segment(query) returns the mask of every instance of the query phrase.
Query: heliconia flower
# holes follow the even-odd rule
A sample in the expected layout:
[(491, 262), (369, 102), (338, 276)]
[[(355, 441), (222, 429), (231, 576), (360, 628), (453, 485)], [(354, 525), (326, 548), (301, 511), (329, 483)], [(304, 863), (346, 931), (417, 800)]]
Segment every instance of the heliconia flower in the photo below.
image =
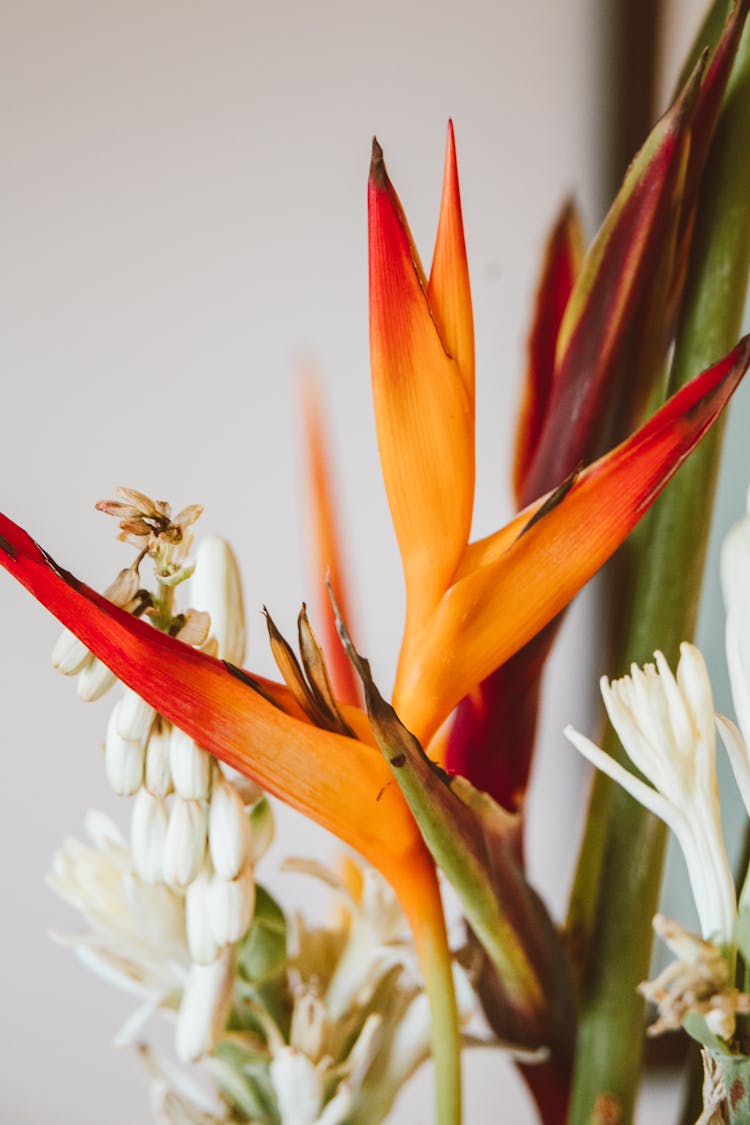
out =
[[(469, 545), (474, 479), (474, 369), (470, 298), (451, 131), (438, 236), (430, 280), (423, 277), (406, 223), (376, 147), (370, 183), (371, 329), (375, 407), (383, 471), (406, 576), (408, 603), (406, 628), (394, 693), (394, 706), (407, 728), (426, 745), (459, 701), (553, 619), (620, 544), (725, 405), (750, 362), (748, 340), (674, 396), (645, 426), (605, 457), (532, 504), (498, 533)], [(320, 677), (314, 708), (299, 683), (285, 687), (251, 675), (186, 645), (123, 611), (64, 572), (18, 526), (0, 516), (0, 563), (42, 601), (118, 678), (198, 745), (330, 829), (372, 861), (391, 883), (407, 913), (420, 951), (446, 949), (442, 908), (432, 858), (360, 710), (335, 705)], [(165, 879), (183, 887), (198, 873), (205, 851), (205, 814), (199, 802), (179, 798), (171, 811), (164, 854)], [(152, 513), (135, 494), (129, 496), (140, 515), (122, 513), (124, 534), (151, 542), (169, 514)], [(184, 542), (164, 562), (179, 568), (169, 579), (182, 579), (195, 512), (186, 509)]]
[(631, 666), (631, 674), (611, 683), (604, 676), (601, 681), (601, 693), (610, 719), (633, 765), (651, 782), (650, 786), (570, 726), (564, 730), (567, 737), (585, 757), (667, 824), (675, 834), (684, 854), (704, 938), (730, 942), (737, 912), (734, 887), (723, 842), (715, 764), (715, 721), (710, 683), (703, 658), (695, 647), (683, 642), (676, 678), (660, 651), (655, 654), (656, 665)]
[[(531, 505), (502, 530), (478, 543), (468, 543), (474, 487), (473, 430), (473, 349), (470, 345), (471, 308), (452, 133), (449, 129), (443, 199), (434, 259), (442, 264), (438, 276), (425, 280), (400, 203), (386, 173), (380, 146), (374, 148), (369, 191), (370, 238), (371, 348), (376, 422), (384, 479), (403, 564), (407, 595), (407, 620), (392, 702), (403, 723), (426, 744), (457, 703), (518, 650), (561, 610), (637, 521), (644, 499), (636, 499), (657, 450), (681, 460), (678, 419), (688, 403), (676, 396), (640, 430), (592, 468), (559, 484), (550, 496)], [(725, 361), (724, 374), (747, 358), (747, 344)], [(691, 398), (699, 388), (695, 381), (679, 393)]]

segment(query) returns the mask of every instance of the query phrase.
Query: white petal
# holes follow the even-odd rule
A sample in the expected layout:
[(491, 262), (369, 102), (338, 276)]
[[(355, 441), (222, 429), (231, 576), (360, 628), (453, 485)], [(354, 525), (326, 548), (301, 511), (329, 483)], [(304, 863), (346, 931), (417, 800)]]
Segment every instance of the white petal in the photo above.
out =
[(197, 875), (204, 857), (206, 842), (206, 821), (205, 812), (201, 802), (175, 798), (171, 807), (164, 852), (164, 879), (171, 886), (177, 888), (186, 887)]
[(212, 879), (208, 891), (208, 899), (212, 932), (218, 945), (237, 942), (245, 936), (251, 923), (255, 904), (255, 885), (252, 870), (249, 869), (233, 880), (226, 880), (215, 874)]
[(131, 846), (134, 868), (140, 878), (151, 885), (162, 882), (164, 869), (164, 856), (168, 824), (168, 814), (165, 800), (152, 796), (145, 788), (141, 788), (136, 795), (131, 822)]
[(200, 964), (209, 964), (216, 958), (220, 947), (214, 938), (210, 915), (209, 892), (212, 876), (210, 865), (205, 865), (187, 888), (185, 903), (186, 930), (189, 950), (193, 961)]
[(170, 767), (174, 789), (179, 796), (189, 800), (204, 799), (208, 797), (210, 786), (212, 760), (209, 754), (197, 746), (193, 739), (176, 727), (172, 727), (170, 739)]
[(102, 697), (116, 682), (116, 677), (109, 669), (96, 658), (92, 657), (91, 661), (85, 664), (78, 676), (77, 685), (77, 691), (80, 698), (85, 702), (93, 702)]
[(122, 737), (131, 741), (140, 741), (145, 743), (156, 714), (155, 710), (151, 707), (134, 691), (126, 687), (119, 703), (118, 712), (118, 731)]
[(321, 1109), (324, 1091), (324, 1079), (319, 1069), (303, 1054), (290, 1047), (282, 1047), (271, 1061), (269, 1069), (272, 1083), (277, 1096), (278, 1105), (283, 1125), (314, 1125)]
[(569, 725), (562, 731), (567, 739), (595, 766), (619, 784), (640, 803), (676, 830), (675, 825), (679, 818), (679, 812), (664, 796), (627, 771), (622, 765)]
[(191, 579), (190, 600), (194, 608), (208, 612), (211, 619), (211, 631), (218, 642), (219, 657), (239, 666), (245, 657), (245, 619), (240, 572), (237, 561), (228, 543), (217, 537), (209, 537), (202, 540), (197, 550), (195, 570)]
[(192, 964), (178, 1015), (176, 1035), (176, 1051), (183, 1061), (196, 1061), (211, 1050), (223, 1033), (231, 1006), (234, 983), (234, 959), (232, 949), (227, 949), (209, 965)]
[(119, 702), (113, 709), (109, 719), (105, 741), (105, 766), (107, 778), (114, 791), (120, 795), (131, 795), (137, 791), (142, 783), (145, 751), (142, 743), (128, 741), (119, 734), (118, 727)]
[(217, 767), (215, 773), (209, 808), (209, 845), (213, 864), (217, 873), (224, 879), (235, 879), (248, 863), (251, 855), (251, 835), (249, 818), (238, 793)]
[(145, 773), (145, 786), (154, 797), (166, 797), (173, 789), (170, 762), (170, 756), (171, 724), (160, 718), (159, 722), (154, 725), (149, 736), (146, 748)]
[(726, 717), (718, 713), (715, 717), (716, 724), (723, 743), (727, 752), (737, 785), (748, 815), (750, 816), (750, 755), (747, 747), (738, 728)]
[(704, 659), (699, 649), (690, 644), (683, 642), (680, 647), (680, 659), (677, 670), (677, 681), (691, 716), (697, 737), (706, 744), (706, 749), (712, 752), (715, 745), (714, 710), (710, 680)]
[(85, 646), (70, 630), (64, 629), (57, 639), (52, 652), (52, 664), (62, 675), (69, 676), (79, 673), (92, 654)]

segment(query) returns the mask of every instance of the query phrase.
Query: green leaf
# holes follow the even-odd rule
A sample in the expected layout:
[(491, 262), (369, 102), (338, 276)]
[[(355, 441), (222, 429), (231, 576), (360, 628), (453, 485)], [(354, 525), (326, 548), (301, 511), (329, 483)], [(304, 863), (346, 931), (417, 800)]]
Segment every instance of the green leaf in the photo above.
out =
[(238, 966), (240, 973), (249, 981), (257, 984), (283, 973), (287, 960), (287, 946), (286, 921), (283, 911), (270, 894), (259, 884), (256, 888), (256, 905), (252, 923), (248, 933), (238, 948)]
[(260, 1125), (280, 1125), (281, 1121), (268, 1071), (268, 1058), (263, 1059), (254, 1052), (246, 1050), (239, 1043), (226, 1041), (216, 1047), (213, 1054), (212, 1074), (217, 1081), (223, 1097), (233, 1108), (241, 1113), (249, 1120)]
[(498, 1032), (509, 1043), (527, 1048), (552, 1046), (567, 1053), (572, 1040), (574, 1007), (564, 948), (545, 907), (524, 877), (518, 860), (519, 820), (499, 807), (488, 795), (478, 792), (465, 779), (451, 778), (426, 756), (418, 741), (401, 723), (392, 707), (383, 699), (373, 681), (368, 662), (358, 655), (336, 610), (339, 633), (349, 658), (363, 683), (368, 714), (375, 739), (386, 758), (434, 858), (455, 889), (472, 930), (486, 952), (495, 974), (498, 994)]

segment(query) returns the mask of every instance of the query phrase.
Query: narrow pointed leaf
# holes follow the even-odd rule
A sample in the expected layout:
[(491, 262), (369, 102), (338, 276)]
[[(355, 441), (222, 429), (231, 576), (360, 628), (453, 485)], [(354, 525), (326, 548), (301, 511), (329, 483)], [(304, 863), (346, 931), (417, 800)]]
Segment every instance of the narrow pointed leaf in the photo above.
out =
[(525, 477), (532, 461), (544, 422), (552, 389), (558, 335), (564, 313), (580, 268), (583, 251), (580, 221), (573, 202), (566, 202), (547, 240), (527, 349), (528, 357), (521, 405), (517, 426), (513, 478), (514, 493), (520, 506), (523, 493)]
[[(491, 541), (485, 548), (485, 556), (493, 560), (462, 576), (444, 596), (430, 620), (403, 657), (397, 676), (394, 704), (404, 723), (425, 743), (460, 700), (553, 619), (623, 541), (722, 410), (750, 364), (750, 337), (746, 337), (728, 356), (683, 387), (638, 432), (582, 473), (559, 503), (532, 525), (533, 514), (546, 504), (544, 499), (517, 516), (499, 535), (504, 550), (493, 557)], [(508, 532), (516, 529), (517, 535), (508, 545)]]
[(473, 314), (461, 206), (453, 123), (448, 123), (443, 189), (437, 235), (427, 290), (428, 301), (446, 348), (457, 363), (473, 410), (475, 373)]
[(428, 759), (416, 738), (403, 726), (393, 708), (381, 696), (373, 680), (368, 662), (356, 652), (342, 622), (338, 621), (342, 639), (363, 684), (367, 709), (375, 737), (418, 823), (434, 859), (456, 891), (469, 924), (490, 958), (503, 999), (503, 1021), (500, 1032), (509, 1043), (528, 1048), (570, 1045), (572, 1037), (572, 989), (560, 937), (543, 904), (524, 878), (517, 860), (517, 821), (462, 779), (452, 779)]
[(375, 141), (368, 193), (370, 266), (370, 336), (374, 407), (383, 477), (402, 560), (407, 590), (407, 631), (416, 629), (450, 582), (468, 539), (472, 512), (474, 481), (473, 406), (458, 364), (442, 338), (426, 294), (426, 284), (403, 212), (386, 172), (380, 148)]
[[(568, 474), (573, 466), (590, 455), (592, 441), (600, 433), (608, 396), (613, 394), (611, 379), (641, 296), (653, 270), (665, 222), (672, 211), (676, 187), (684, 174), (690, 140), (689, 119), (699, 89), (701, 68), (697, 68), (681, 96), (658, 123), (629, 168), (622, 187), (600, 231), (586, 255), (577, 282), (567, 306), (558, 337), (554, 382), (543, 429), (523, 487), (522, 503), (530, 502)], [(563, 425), (566, 439), (560, 440)]]
[(262, 787), (323, 825), (361, 852), (390, 879), (397, 891), (406, 881), (398, 875), (404, 867), (424, 872), (426, 862), (416, 826), (377, 751), (357, 740), (326, 732), (281, 712), (217, 660), (192, 649), (122, 611), (57, 566), (28, 535), (5, 517), (0, 515), (0, 564), (8, 570), (127, 685), (214, 755), (259, 783)]
[(298, 635), (300, 652), (306, 676), (318, 706), (326, 716), (331, 728), (342, 735), (353, 736), (353, 732), (344, 719), (332, 690), (325, 658), (308, 618), (306, 607), (304, 602), (298, 618)]
[(314, 547), (313, 554), (314, 577), (317, 589), (317, 605), (322, 625), (322, 637), (328, 667), (337, 698), (343, 702), (354, 705), (360, 704), (359, 686), (352, 668), (341, 647), (326, 588), (326, 582), (330, 582), (339, 603), (348, 614), (349, 599), (333, 485), (333, 478), (324, 427), (320, 397), (316, 384), (309, 378), (304, 384), (302, 404), (310, 490), (309, 500), (310, 504)]

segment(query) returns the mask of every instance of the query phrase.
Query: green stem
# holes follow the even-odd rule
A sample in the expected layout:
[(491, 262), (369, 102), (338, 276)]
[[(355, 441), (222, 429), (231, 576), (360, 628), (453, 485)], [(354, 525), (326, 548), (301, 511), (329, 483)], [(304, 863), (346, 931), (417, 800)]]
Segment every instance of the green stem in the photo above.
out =
[(461, 1039), (452, 968), (452, 958), (448, 945), (444, 922), (438, 925), (412, 919), (414, 938), (430, 1009), (432, 1055), (435, 1072), (436, 1116), (437, 1125), (460, 1125), (462, 1118), (461, 1099)]
[[(570, 915), (572, 944), (585, 980), (569, 1125), (589, 1125), (616, 1113), (619, 1125), (631, 1121), (642, 1051), (643, 1003), (635, 988), (648, 973), (651, 943), (651, 919), (657, 907), (665, 842), (665, 828), (603, 777), (597, 777), (593, 789), (589, 822), (580, 857)], [(750, 262), (750, 42), (746, 28), (705, 173), (678, 340), (668, 390), (672, 392), (729, 350), (739, 334)], [(654, 508), (636, 550), (634, 590), (617, 674), (632, 660), (643, 663), (658, 646), (674, 661), (680, 642), (693, 636), (723, 429), (715, 425)], [(610, 730), (605, 742), (608, 753), (621, 754)]]

